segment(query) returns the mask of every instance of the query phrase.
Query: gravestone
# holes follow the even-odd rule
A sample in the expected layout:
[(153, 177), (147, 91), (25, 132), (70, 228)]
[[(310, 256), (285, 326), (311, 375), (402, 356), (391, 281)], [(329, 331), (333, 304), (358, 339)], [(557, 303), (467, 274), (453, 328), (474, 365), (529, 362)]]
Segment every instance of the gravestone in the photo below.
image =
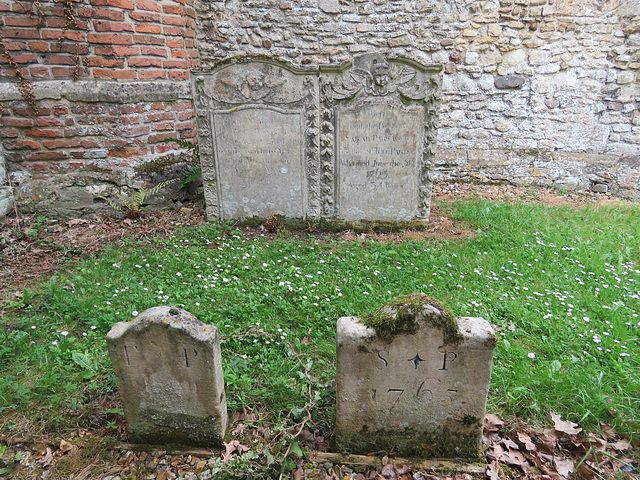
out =
[(333, 145), (321, 150), (322, 177), (326, 184), (334, 184), (335, 212), (326, 204), (325, 214), (333, 213), (340, 219), (351, 221), (365, 220), (398, 222), (418, 219), (427, 220), (429, 216), (434, 164), (434, 153), (440, 90), (440, 66), (427, 66), (404, 57), (367, 54), (337, 66), (321, 66), (321, 97), (323, 104), (321, 138), (335, 130)]
[(208, 217), (220, 220), (257, 217), (264, 218), (277, 214), (290, 218), (324, 219), (357, 222), (362, 220), (376, 222), (425, 221), (429, 218), (438, 111), (441, 87), (440, 66), (424, 65), (405, 57), (367, 54), (341, 64), (301, 68), (267, 57), (237, 57), (220, 62), (210, 69), (193, 70), (199, 144)]
[(340, 317), (337, 327), (337, 414), (335, 447), (337, 451), (361, 454), (381, 451), (394, 452), (404, 456), (428, 458), (479, 458), (481, 435), (496, 338), (491, 326), (481, 318), (453, 317), (448, 309), (426, 295), (412, 294), (399, 297), (369, 317)]
[(129, 428), (129, 438), (132, 443), (149, 444), (175, 444), (212, 447), (222, 444), (228, 420), (221, 359), (219, 334), (216, 327), (201, 322), (187, 311), (172, 307), (163, 306), (147, 309), (131, 322), (120, 322), (113, 326), (107, 336), (108, 351), (112, 362), (125, 415)]
[(316, 216), (319, 209), (317, 154), (317, 69), (300, 69), (273, 58), (234, 58), (218, 64), (210, 70), (202, 69), (193, 71), (199, 141), (207, 214), (211, 218), (223, 220), (256, 217), (266, 218), (277, 213), (293, 219)]

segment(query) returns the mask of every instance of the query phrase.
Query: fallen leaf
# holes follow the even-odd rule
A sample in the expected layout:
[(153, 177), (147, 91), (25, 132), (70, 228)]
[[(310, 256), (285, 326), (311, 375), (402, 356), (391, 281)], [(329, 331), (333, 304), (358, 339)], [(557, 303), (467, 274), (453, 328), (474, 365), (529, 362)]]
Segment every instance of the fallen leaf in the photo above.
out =
[(517, 434), (518, 440), (527, 451), (535, 451), (536, 447), (532, 441), (529, 435), (523, 432), (518, 432)]
[(305, 477), (304, 469), (302, 467), (298, 467), (292, 474), (292, 479), (295, 480), (303, 480)]
[(485, 430), (489, 432), (497, 432), (504, 427), (504, 421), (500, 419), (500, 418), (493, 414), (486, 414), (484, 418), (483, 425)]
[(498, 466), (497, 461), (492, 461), (487, 467), (486, 471), (486, 475), (491, 479), (489, 480), (500, 480), (500, 477), (498, 473)]
[(381, 474), (384, 478), (391, 479), (396, 479), (397, 475), (395, 469), (392, 464), (386, 464), (382, 469)]
[(45, 468), (46, 467), (50, 466), (54, 460), (54, 457), (51, 448), (47, 447), (46, 452), (44, 455), (42, 464)]
[(612, 444), (608, 444), (608, 446), (617, 450), (625, 450), (629, 449), (631, 445), (628, 439), (622, 439)]
[(572, 422), (562, 420), (560, 416), (553, 412), (551, 412), (551, 417), (554, 423), (555, 430), (569, 435), (575, 435), (581, 432), (583, 430), (578, 425)]
[(500, 455), (498, 460), (507, 464), (519, 467), (526, 473), (526, 470), (529, 465), (525, 457), (521, 452), (517, 451), (509, 450)]
[(166, 480), (167, 478), (167, 470), (165, 469), (166, 470), (162, 470), (157, 473), (156, 478), (155, 480)]
[(89, 224), (90, 223), (88, 220), (84, 219), (72, 219), (66, 222), (69, 227), (73, 227), (73, 226)]
[(75, 445), (71, 444), (71, 443), (64, 440), (61, 440), (60, 444), (59, 449), (62, 454), (66, 454), (67, 453), (71, 455), (73, 455), (78, 452), (79, 448)]
[(194, 470), (195, 474), (198, 475), (203, 472), (205, 465), (206, 467), (207, 462), (206, 460), (202, 460), (197, 463)]
[(568, 478), (574, 470), (575, 466), (574, 462), (568, 459), (560, 457), (554, 456), (554, 464), (558, 473), (564, 478)]
[(388, 464), (389, 460), (388, 456), (386, 455), (382, 458), (381, 462), (383, 466), (386, 466)]

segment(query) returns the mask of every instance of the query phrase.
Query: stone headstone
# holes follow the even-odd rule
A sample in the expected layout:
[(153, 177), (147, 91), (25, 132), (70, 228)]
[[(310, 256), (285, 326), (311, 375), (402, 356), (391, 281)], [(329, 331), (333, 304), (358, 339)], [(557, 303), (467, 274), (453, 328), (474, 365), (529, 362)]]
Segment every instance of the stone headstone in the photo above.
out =
[(234, 58), (218, 63), (211, 69), (194, 69), (194, 91), (205, 196), (208, 217), (218, 219), (266, 218), (277, 213), (289, 218), (329, 219), (383, 222), (427, 220), (429, 216), (438, 112), (441, 87), (440, 66), (428, 66), (404, 57), (367, 54), (341, 64), (301, 68), (267, 57)]
[(337, 413), (335, 446), (337, 451), (359, 454), (382, 451), (393, 451), (403, 456), (430, 458), (479, 458), (481, 435), (496, 338), (491, 326), (481, 318), (453, 317), (446, 308), (425, 295), (413, 294), (400, 297), (384, 306), (372, 316), (339, 318), (337, 328)]
[(235, 58), (218, 64), (211, 70), (194, 70), (195, 94), (199, 141), (207, 213), (209, 217), (223, 220), (256, 217), (267, 218), (276, 213), (293, 219), (312, 216), (319, 207), (318, 194), (317, 143), (315, 123), (317, 116), (317, 69), (300, 69), (274, 59), (264, 58)]
[(201, 322), (187, 311), (173, 307), (162, 306), (151, 308), (143, 312), (131, 322), (118, 322), (107, 335), (107, 344), (129, 429), (129, 439), (132, 443), (147, 444), (175, 444), (210, 447), (222, 444), (228, 420), (221, 359), (219, 334), (216, 327)]
[[(335, 212), (329, 202), (325, 202), (324, 214), (335, 214), (337, 218), (352, 221), (365, 220), (398, 222), (419, 219), (428, 220), (433, 178), (433, 161), (440, 90), (440, 66), (427, 66), (403, 57), (367, 54), (337, 66), (321, 66), (321, 99), (323, 103), (321, 138), (333, 142), (321, 150), (322, 179), (329, 190), (335, 185)], [(329, 135), (335, 131), (335, 137)]]

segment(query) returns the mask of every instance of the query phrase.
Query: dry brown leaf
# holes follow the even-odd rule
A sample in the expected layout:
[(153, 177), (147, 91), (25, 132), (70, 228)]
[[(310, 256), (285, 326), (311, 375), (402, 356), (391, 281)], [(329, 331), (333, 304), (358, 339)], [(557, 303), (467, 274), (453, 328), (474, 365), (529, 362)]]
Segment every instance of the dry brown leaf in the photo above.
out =
[(589, 433), (588, 436), (589, 440), (591, 444), (597, 451), (601, 452), (606, 450), (607, 442), (604, 440), (599, 438), (593, 433)]
[(75, 445), (68, 442), (63, 439), (60, 443), (59, 449), (61, 454), (65, 454), (68, 453), (69, 455), (73, 455), (78, 452), (79, 448)]
[(292, 479), (295, 480), (301, 480), (305, 479), (305, 475), (304, 470), (302, 467), (298, 467), (292, 474)]
[(529, 465), (525, 457), (521, 452), (517, 451), (510, 450), (503, 453), (499, 456), (498, 460), (507, 464), (519, 467), (526, 473), (526, 470)]
[(574, 462), (568, 459), (561, 457), (554, 456), (553, 462), (557, 471), (561, 476), (565, 478), (569, 478), (569, 477), (574, 470), (575, 466)]
[(500, 442), (506, 449), (519, 450), (519, 446), (514, 442), (507, 438), (503, 438)]
[(387, 455), (383, 456), (383, 457), (381, 461), (382, 465), (385, 466), (388, 464), (389, 460), (388, 456)]
[(551, 412), (551, 417), (554, 423), (555, 430), (569, 435), (574, 435), (579, 434), (582, 430), (579, 425), (569, 421), (562, 420), (558, 414)]
[(207, 460), (200, 460), (196, 465), (194, 471), (196, 475), (199, 475), (204, 469), (207, 463)]
[(493, 414), (486, 414), (484, 418), (483, 425), (485, 430), (489, 432), (496, 432), (500, 430), (504, 427), (504, 421), (495, 415)]
[(592, 480), (595, 478), (595, 474), (593, 470), (587, 465), (583, 462), (582, 464), (578, 466), (578, 472), (579, 470), (581, 476), (586, 480)]
[(47, 447), (46, 451), (44, 455), (42, 465), (45, 467), (49, 466), (53, 463), (54, 459), (54, 457), (51, 448)]
[(382, 469), (381, 474), (384, 478), (391, 479), (396, 479), (397, 475), (394, 466), (391, 464), (386, 464)]
[(166, 480), (167, 478), (167, 470), (165, 469), (160, 471), (159, 471), (156, 476), (156, 479), (154, 480)]
[(535, 451), (536, 447), (532, 441), (529, 435), (523, 432), (518, 432), (517, 434), (518, 440), (527, 451)]
[(492, 461), (487, 467), (486, 474), (489, 478), (491, 480), (500, 480), (500, 477), (498, 471), (498, 466), (497, 461)]
[(615, 443), (606, 445), (609, 446), (607, 447), (613, 448), (619, 451), (629, 449), (631, 446), (630, 441), (626, 439), (621, 439)]

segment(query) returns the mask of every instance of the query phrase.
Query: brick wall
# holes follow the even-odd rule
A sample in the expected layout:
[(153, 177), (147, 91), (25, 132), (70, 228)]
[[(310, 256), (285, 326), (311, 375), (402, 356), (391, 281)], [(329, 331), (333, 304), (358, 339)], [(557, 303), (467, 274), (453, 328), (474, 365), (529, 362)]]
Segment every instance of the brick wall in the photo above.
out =
[[(96, 199), (98, 195), (110, 195), (143, 184), (131, 167), (176, 150), (176, 145), (160, 141), (167, 137), (195, 138), (195, 125), (188, 69), (199, 64), (195, 40), (195, 13), (192, 0), (122, 0), (0, 1), (0, 34), (3, 54), (0, 59), (0, 141), (7, 167), (16, 187), (16, 198), (23, 213), (33, 212), (70, 217), (106, 210)], [(18, 87), (21, 77), (36, 101), (29, 102)]]

